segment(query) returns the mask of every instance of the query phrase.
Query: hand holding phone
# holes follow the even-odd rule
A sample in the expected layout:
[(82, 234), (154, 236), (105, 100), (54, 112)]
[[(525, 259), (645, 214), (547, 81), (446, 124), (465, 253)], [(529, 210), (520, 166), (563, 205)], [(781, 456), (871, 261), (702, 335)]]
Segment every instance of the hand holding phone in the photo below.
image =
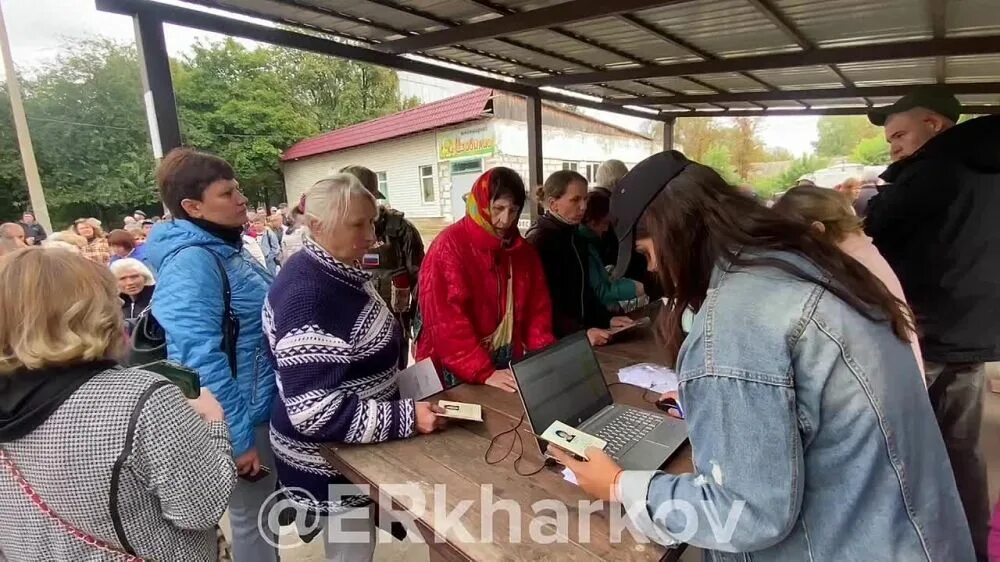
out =
[(239, 477), (244, 480), (251, 483), (256, 482), (270, 475), (271, 471), (267, 466), (260, 465), (255, 473), (240, 474)]

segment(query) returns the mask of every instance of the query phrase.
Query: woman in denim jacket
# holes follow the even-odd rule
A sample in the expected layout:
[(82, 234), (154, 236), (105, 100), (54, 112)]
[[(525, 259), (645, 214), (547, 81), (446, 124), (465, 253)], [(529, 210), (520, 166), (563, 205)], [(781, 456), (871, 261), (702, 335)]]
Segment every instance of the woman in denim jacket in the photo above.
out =
[[(574, 471), (582, 488), (597, 497), (623, 502), (630, 518), (647, 537), (666, 545), (685, 542), (708, 550), (707, 559), (722, 561), (970, 561), (976, 559), (945, 448), (906, 335), (911, 324), (903, 306), (865, 267), (810, 231), (809, 226), (785, 219), (729, 186), (712, 169), (687, 161), (679, 152), (663, 152), (643, 161), (615, 189), (611, 206), (620, 247), (616, 274), (625, 270), (633, 246), (645, 253), (675, 305), (660, 316), (666, 355), (675, 363), (693, 451), (695, 473), (675, 475), (654, 471), (623, 471), (601, 451), (590, 449), (590, 462), (578, 462), (555, 450), (555, 455)], [(682, 333), (681, 316), (688, 306), (697, 311), (688, 335)]]

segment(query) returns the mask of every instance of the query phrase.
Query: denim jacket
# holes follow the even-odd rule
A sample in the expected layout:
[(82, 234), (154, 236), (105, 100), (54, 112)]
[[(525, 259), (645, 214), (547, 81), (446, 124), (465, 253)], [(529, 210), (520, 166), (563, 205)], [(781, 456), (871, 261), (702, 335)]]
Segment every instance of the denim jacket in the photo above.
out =
[[(943, 442), (910, 346), (896, 337), (886, 323), (872, 322), (824, 288), (772, 267), (757, 266), (716, 268), (705, 300), (679, 353), (680, 400), (685, 407), (695, 473), (679, 475), (629, 470), (619, 478), (617, 493), (634, 524), (651, 539), (666, 545), (682, 541), (707, 550), (706, 561), (922, 561), (961, 562), (975, 560), (970, 535)], [(800, 256), (776, 252), (768, 256), (792, 262), (819, 278), (820, 272)]]

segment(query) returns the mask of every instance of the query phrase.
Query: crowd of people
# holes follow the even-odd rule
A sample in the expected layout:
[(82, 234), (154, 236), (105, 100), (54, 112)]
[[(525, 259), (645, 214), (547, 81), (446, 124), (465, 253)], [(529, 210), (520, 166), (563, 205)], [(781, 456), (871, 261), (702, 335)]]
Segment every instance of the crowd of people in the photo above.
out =
[[(377, 443), (448, 430), (436, 404), (399, 397), (397, 377), (411, 358), (432, 360), (445, 385), (482, 384), (517, 393), (510, 362), (582, 331), (594, 347), (607, 344), (610, 330), (633, 323), (627, 314), (652, 297), (666, 296), (656, 331), (665, 355), (678, 374), (696, 473), (622, 471), (608, 455), (591, 448), (588, 462), (550, 451), (593, 497), (647, 506), (631, 516), (640, 529), (658, 541), (685, 533), (689, 543), (717, 554), (752, 553), (754, 560), (1000, 560), (1000, 549), (988, 552), (989, 510), (985, 468), (978, 446), (985, 362), (1000, 359), (998, 271), (1000, 239), (991, 232), (1000, 184), (1000, 117), (981, 117), (960, 124), (957, 100), (936, 90), (922, 88), (869, 117), (884, 128), (894, 162), (883, 175), (884, 185), (851, 180), (835, 188), (795, 185), (770, 207), (725, 182), (716, 172), (673, 151), (653, 155), (630, 170), (614, 159), (601, 166), (594, 186), (573, 170), (554, 172), (531, 198), (520, 174), (503, 166), (488, 170), (472, 185), (463, 215), (425, 250), (415, 225), (384, 203), (372, 170), (353, 165), (316, 183), (291, 205), (251, 211), (229, 162), (186, 147), (167, 153), (156, 171), (158, 190), (168, 216), (148, 220), (138, 212), (106, 236), (93, 218), (75, 221), (71, 230), (47, 235), (30, 214), (0, 227), (0, 516), (22, 524), (0, 526), (0, 554), (8, 560), (134, 558), (152, 560), (215, 560), (215, 526), (228, 508), (236, 562), (277, 561), (273, 529), (259, 529), (257, 516), (276, 491), (323, 521), (327, 560), (371, 560), (378, 512), (365, 494), (330, 497), (328, 485), (349, 482), (319, 456), (320, 443)], [(153, 315), (165, 332), (167, 358), (197, 372), (202, 394), (192, 400), (155, 373), (120, 366), (129, 330), (142, 314)], [(742, 510), (731, 537), (722, 543), (706, 513), (727, 514), (738, 505)], [(705, 507), (694, 530), (662, 507), (681, 500)], [(517, 226), (522, 210), (538, 201), (545, 211), (524, 237)], [(346, 543), (342, 532), (367, 533), (370, 541)]]

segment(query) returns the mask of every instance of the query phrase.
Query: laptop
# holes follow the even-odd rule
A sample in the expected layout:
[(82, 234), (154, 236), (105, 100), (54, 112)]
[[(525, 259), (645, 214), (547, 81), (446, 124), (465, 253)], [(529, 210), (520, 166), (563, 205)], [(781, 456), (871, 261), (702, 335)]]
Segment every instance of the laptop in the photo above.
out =
[[(512, 369), (532, 432), (537, 436), (557, 420), (605, 440), (607, 444), (605, 451), (624, 469), (657, 470), (687, 439), (686, 423), (658, 413), (614, 403), (597, 359), (584, 331), (562, 339), (554, 345), (512, 363)], [(545, 442), (539, 439), (539, 449), (544, 450)]]

